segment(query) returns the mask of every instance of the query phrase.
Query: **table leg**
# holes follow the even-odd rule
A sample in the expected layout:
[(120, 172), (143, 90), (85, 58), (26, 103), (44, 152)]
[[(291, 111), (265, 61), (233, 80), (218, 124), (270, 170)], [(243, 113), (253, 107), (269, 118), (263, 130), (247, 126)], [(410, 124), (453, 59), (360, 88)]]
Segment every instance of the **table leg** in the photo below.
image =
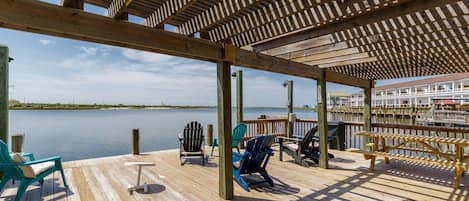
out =
[(138, 170), (138, 174), (137, 183), (136, 187), (139, 187), (140, 186), (140, 182), (141, 174), (142, 166), (139, 166)]
[[(382, 151), (384, 152), (388, 152), (386, 145), (386, 139), (383, 137), (381, 137)], [(384, 157), (385, 161), (385, 164), (389, 164), (389, 157)]]

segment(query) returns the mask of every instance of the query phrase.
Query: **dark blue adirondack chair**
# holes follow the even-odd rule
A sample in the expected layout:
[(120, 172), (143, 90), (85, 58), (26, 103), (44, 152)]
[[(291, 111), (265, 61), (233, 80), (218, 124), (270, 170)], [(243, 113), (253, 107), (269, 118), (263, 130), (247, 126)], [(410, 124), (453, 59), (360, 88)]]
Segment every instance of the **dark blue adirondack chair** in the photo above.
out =
[[(34, 156), (31, 154), (26, 154), (22, 156), (29, 157), (30, 161), (26, 162), (20, 163), (15, 162), (10, 155), (7, 144), (0, 140), (0, 171), (2, 174), (0, 185), (0, 192), (4, 188), (7, 182), (12, 179), (15, 180), (19, 180), (20, 182), (15, 199), (15, 201), (20, 201), (23, 194), (25, 193), (28, 186), (35, 182), (38, 182), (42, 185), (44, 182), (44, 178), (56, 171), (60, 171), (64, 185), (68, 189), (61, 162), (61, 158), (58, 156), (48, 158), (39, 160), (34, 160)], [(37, 174), (33, 177), (29, 177), (25, 176), (21, 167), (31, 166), (34, 170), (35, 165), (42, 165), (41, 170), (36, 173), (36, 169), (34, 172)], [(48, 162), (53, 164), (47, 167)]]
[[(256, 184), (264, 183), (268, 183), (273, 187), (273, 181), (268, 174), (266, 170), (267, 165), (270, 157), (273, 153), (271, 146), (274, 140), (273, 136), (262, 136), (255, 138), (248, 141), (246, 147), (244, 154), (233, 152), (233, 175), (236, 182), (240, 185), (247, 191), (249, 191), (249, 186)], [(260, 181), (248, 182), (244, 179), (242, 175), (249, 174), (249, 175), (254, 173), (258, 173), (264, 178)]]

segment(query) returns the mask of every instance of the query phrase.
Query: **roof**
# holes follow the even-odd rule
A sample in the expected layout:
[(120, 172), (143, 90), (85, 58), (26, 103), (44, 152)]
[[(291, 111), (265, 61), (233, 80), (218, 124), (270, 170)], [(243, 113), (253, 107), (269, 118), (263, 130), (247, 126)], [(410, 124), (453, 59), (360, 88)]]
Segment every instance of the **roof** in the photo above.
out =
[(329, 92), (328, 95), (332, 97), (346, 97), (350, 96), (350, 93), (342, 92)]
[[(107, 19), (96, 23), (97, 17), (80, 13), (76, 10), (68, 9), (61, 11), (34, 1), (26, 0), (19, 0), (11, 2), (0, 1), (0, 27), (15, 29), (139, 49), (161, 53), (212, 61), (220, 59), (243, 59), (267, 65), (277, 64), (277, 66), (262, 69), (301, 77), (306, 70), (320, 72), (324, 69), (336, 73), (326, 77), (330, 79), (344, 74), (356, 78), (375, 80), (448, 74), (469, 72), (469, 1), (449, 0), (325, 0), (318, 1), (304, 0), (126, 0), (84, 0), (88, 3), (108, 9)], [(256, 53), (231, 56), (193, 48), (201, 45), (214, 51), (222, 51), (228, 44)], [(144, 23), (137, 24), (143, 28), (132, 25), (114, 22), (128, 19), (129, 14), (144, 18)], [(75, 0), (63, 0), (63, 6), (80, 9)], [(285, 66), (277, 61), (285, 61), (289, 64), (305, 64), (300, 67)], [(176, 26), (175, 30), (164, 29), (164, 25)], [(274, 57), (279, 59), (275, 60), (270, 57), (260, 57), (257, 53)], [(185, 38), (166, 34), (170, 32), (176, 33)], [(35, 7), (29, 13), (24, 10), (28, 7)], [(42, 22), (37, 20), (42, 18), (48, 18)], [(165, 32), (152, 31), (157, 28)], [(232, 65), (245, 64), (243, 61)], [(245, 67), (255, 67), (246, 63)], [(308, 77), (318, 78), (317, 74)], [(209, 39), (212, 43), (206, 43)]]
[(456, 74), (441, 76), (434, 77), (423, 79), (413, 81), (403, 82), (395, 84), (386, 85), (375, 87), (374, 90), (382, 90), (398, 88), (409, 87), (415, 86), (428, 84), (445, 82), (450, 81), (466, 79), (469, 79), (469, 73), (459, 73), (457, 74)]

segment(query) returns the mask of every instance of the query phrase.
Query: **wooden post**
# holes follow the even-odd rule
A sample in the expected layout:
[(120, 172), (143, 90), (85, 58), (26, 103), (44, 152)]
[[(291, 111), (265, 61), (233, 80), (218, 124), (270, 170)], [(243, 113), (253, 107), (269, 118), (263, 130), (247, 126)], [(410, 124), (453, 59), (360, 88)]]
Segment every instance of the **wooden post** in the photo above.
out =
[(132, 132), (132, 154), (137, 155), (140, 153), (139, 150), (139, 129), (133, 129)]
[[(363, 130), (366, 131), (370, 131), (372, 130), (371, 115), (372, 117), (371, 108), (371, 100), (372, 92), (371, 88), (364, 88), (364, 100), (363, 115), (364, 125)], [(365, 136), (363, 138), (363, 146), (362, 144), (363, 149), (366, 149), (366, 146), (364, 146), (370, 142), (370, 138)]]
[(290, 117), (293, 113), (293, 82), (292, 80), (288, 80), (287, 82), (288, 94), (288, 106), (287, 129), (287, 137), (292, 137), (293, 135), (294, 119)]
[(231, 91), (230, 68), (230, 64), (227, 62), (218, 62), (217, 65), (217, 93), (218, 127), (219, 149), (219, 196), (224, 199), (229, 200), (233, 198), (233, 186), (232, 163), (232, 154), (231, 143), (232, 139), (231, 132), (232, 123), (231, 118)]
[(207, 144), (210, 146), (212, 146), (213, 138), (213, 126), (212, 124), (208, 124), (207, 129), (207, 142), (208, 140)]
[(236, 73), (237, 83), (236, 87), (237, 86), (236, 90), (237, 94), (237, 122), (238, 124), (242, 123), (243, 119), (243, 72), (240, 70), (239, 69)]
[(327, 126), (328, 128), (327, 121), (327, 112), (326, 87), (326, 83), (325, 79), (321, 79), (323, 80), (317, 80), (317, 102), (318, 124), (318, 130), (320, 142), (319, 143), (320, 154), (319, 161), (319, 167), (322, 168), (327, 169), (328, 167), (328, 146), (327, 141), (328, 137), (327, 135), (328, 131)]
[(9, 74), (8, 64), (9, 62), (9, 52), (8, 47), (0, 45), (0, 140), (5, 141), (3, 142), (8, 143), (8, 100), (9, 80), (8, 82)]
[(22, 153), (23, 151), (24, 138), (24, 134), (15, 134), (17, 135), (12, 135), (11, 150), (12, 152), (17, 153)]

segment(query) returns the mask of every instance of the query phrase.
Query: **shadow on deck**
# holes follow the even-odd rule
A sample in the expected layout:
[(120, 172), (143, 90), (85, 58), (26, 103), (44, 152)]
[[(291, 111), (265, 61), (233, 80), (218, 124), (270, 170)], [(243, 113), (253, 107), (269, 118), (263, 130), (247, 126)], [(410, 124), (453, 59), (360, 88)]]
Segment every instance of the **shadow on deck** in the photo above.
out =
[[(286, 157), (286, 161), (278, 161), (278, 155), (273, 156), (268, 167), (269, 173), (274, 180), (275, 186), (259, 185), (246, 192), (235, 183), (235, 200), (252, 200), (256, 201), (279, 200), (469, 200), (469, 179), (463, 177), (461, 187), (453, 191), (452, 184), (453, 176), (452, 171), (420, 166), (415, 164), (391, 160), (391, 164), (384, 164), (384, 160), (379, 160), (373, 173), (368, 172), (369, 162), (363, 159), (362, 155), (353, 153), (334, 151), (336, 157), (330, 161), (331, 169), (325, 170), (314, 166), (304, 167), (294, 164), (290, 158)], [(177, 149), (147, 153), (139, 156), (126, 155), (69, 162), (64, 163), (66, 176), (70, 186), (69, 190), (64, 189), (58, 173), (48, 178), (41, 189), (36, 184), (29, 188), (24, 200), (82, 200), (86, 201), (101, 200), (218, 200), (218, 156), (207, 158), (208, 165), (202, 167), (199, 159), (192, 160), (180, 167)], [(136, 183), (137, 168), (123, 166), (126, 161), (148, 161), (155, 162), (156, 166), (143, 168), (143, 181), (149, 184), (149, 193), (144, 193), (139, 191), (130, 196), (126, 189), (127, 185)], [(5, 200), (13, 200), (17, 185), (9, 184), (0, 197)], [(254, 174), (250, 179), (258, 179)]]

